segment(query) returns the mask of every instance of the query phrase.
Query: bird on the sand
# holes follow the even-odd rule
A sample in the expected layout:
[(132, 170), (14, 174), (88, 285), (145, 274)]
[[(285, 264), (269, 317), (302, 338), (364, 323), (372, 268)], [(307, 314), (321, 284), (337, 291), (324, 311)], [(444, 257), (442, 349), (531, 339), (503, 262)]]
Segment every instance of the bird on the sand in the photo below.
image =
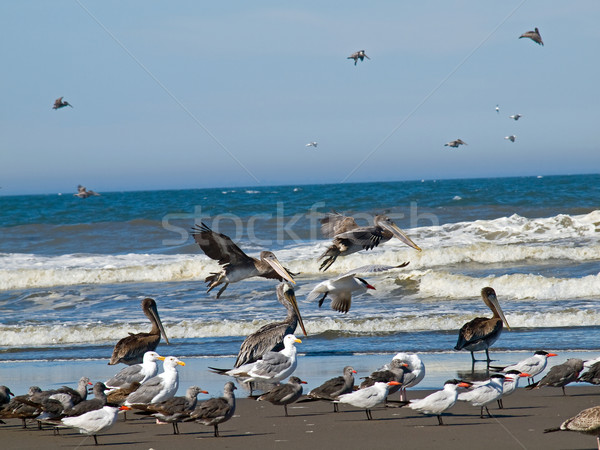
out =
[(269, 391), (258, 397), (256, 401), (267, 401), (275, 405), (284, 406), (285, 416), (288, 417), (288, 412), (287, 405), (293, 403), (299, 399), (303, 391), (302, 384), (306, 384), (306, 382), (295, 376), (291, 376), (288, 381), (288, 383), (278, 385)]

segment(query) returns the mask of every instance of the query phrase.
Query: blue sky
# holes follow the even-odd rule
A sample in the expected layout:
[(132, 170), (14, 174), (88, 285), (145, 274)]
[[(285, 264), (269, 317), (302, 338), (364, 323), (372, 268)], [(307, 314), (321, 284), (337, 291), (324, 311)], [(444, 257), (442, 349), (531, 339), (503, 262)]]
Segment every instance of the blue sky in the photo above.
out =
[[(3, 31), (3, 69), (0, 74), (5, 101), (0, 136), (0, 194), (74, 192), (78, 183), (100, 191), (427, 179), (550, 174), (597, 173), (600, 166), (599, 136), (600, 74), (600, 4), (597, 0), (569, 2), (551, 0), (380, 2), (293, 2), (102, 1), (4, 2), (0, 6), (0, 21)], [(517, 37), (538, 26), (546, 46)], [(345, 57), (362, 48), (371, 58), (355, 65)], [(54, 100), (61, 95), (75, 107), (51, 110)], [(452, 150), (443, 144), (459, 137), (469, 144)], [(516, 112), (524, 115), (517, 123), (507, 117)], [(518, 135), (515, 144), (503, 139), (510, 134)], [(318, 148), (304, 147), (309, 141), (318, 141)]]

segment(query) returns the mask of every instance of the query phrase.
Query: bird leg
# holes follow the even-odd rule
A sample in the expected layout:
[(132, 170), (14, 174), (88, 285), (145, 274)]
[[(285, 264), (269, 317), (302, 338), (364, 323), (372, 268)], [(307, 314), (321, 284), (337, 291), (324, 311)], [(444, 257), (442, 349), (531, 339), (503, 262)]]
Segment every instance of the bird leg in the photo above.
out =
[(366, 409), (365, 411), (366, 411), (367, 418), (368, 420), (372, 420), (372, 417), (370, 409)]
[(284, 404), (285, 416), (288, 417), (289, 417), (287, 407), (288, 406)]
[(562, 388), (563, 396), (566, 396), (565, 388), (563, 385)]
[(227, 287), (228, 287), (229, 283), (225, 283), (225, 284), (218, 292), (216, 297), (217, 299), (220, 298), (221, 295)]
[(437, 416), (438, 420), (438, 423), (440, 426), (444, 425), (442, 418), (442, 416), (440, 415)]
[(322, 305), (324, 301), (327, 296), (328, 293), (326, 292), (323, 296), (319, 301), (318, 306), (321, 307), (322, 307)]
[(218, 424), (215, 424), (214, 427), (214, 435), (215, 437), (219, 437)]
[(174, 436), (175, 434), (179, 434), (178, 424), (177, 421), (174, 421), (173, 424), (173, 432)]
[(499, 409), (503, 409), (503, 403), (502, 398), (499, 398), (497, 401)]
[(339, 410), (338, 404), (337, 403), (333, 403), (334, 409), (334, 413), (337, 413)]
[(95, 442), (95, 445), (99, 445), (97, 439), (97, 437), (94, 433), (93, 437)]

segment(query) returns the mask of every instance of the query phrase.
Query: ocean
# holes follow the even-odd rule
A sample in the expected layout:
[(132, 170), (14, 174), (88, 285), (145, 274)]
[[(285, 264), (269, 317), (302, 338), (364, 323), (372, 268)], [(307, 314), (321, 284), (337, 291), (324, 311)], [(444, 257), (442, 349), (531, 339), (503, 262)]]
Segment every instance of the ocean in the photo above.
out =
[[(460, 326), (475, 317), (492, 315), (479, 296), (483, 286), (494, 287), (511, 328), (503, 333), (490, 352), (527, 353), (540, 349), (568, 352), (600, 352), (600, 175), (527, 177), (393, 182), (130, 192), (102, 192), (100, 197), (76, 198), (71, 193), (0, 197), (0, 376), (27, 385), (29, 378), (18, 367), (52, 367), (84, 361), (110, 375), (119, 368), (105, 366), (117, 341), (131, 332), (148, 331), (149, 323), (139, 307), (143, 297), (154, 298), (171, 344), (160, 343), (159, 353), (190, 360), (206, 359), (221, 366), (231, 365), (243, 339), (264, 324), (284, 318), (285, 312), (275, 297), (276, 281), (256, 278), (230, 285), (220, 299), (207, 292), (203, 279), (219, 265), (205, 256), (190, 236), (191, 227), (202, 222), (232, 238), (248, 255), (255, 256), (262, 250), (273, 250), (284, 265), (297, 274), (295, 290), (308, 335), (301, 336), (299, 367), (317, 367), (322, 361), (336, 361), (341, 367), (356, 358), (389, 360), (398, 350), (470, 362), (470, 355), (453, 351)], [(326, 273), (319, 272), (317, 259), (330, 242), (319, 233), (319, 218), (333, 210), (355, 217), (360, 224), (370, 223), (374, 215), (384, 213), (391, 217), (423, 251), (419, 253), (394, 239), (373, 250), (338, 259)], [(396, 265), (408, 261), (406, 268), (363, 276), (377, 289), (353, 298), (351, 311), (343, 315), (304, 299), (316, 283), (366, 264)], [(61, 377), (75, 380), (83, 374), (69, 373)]]

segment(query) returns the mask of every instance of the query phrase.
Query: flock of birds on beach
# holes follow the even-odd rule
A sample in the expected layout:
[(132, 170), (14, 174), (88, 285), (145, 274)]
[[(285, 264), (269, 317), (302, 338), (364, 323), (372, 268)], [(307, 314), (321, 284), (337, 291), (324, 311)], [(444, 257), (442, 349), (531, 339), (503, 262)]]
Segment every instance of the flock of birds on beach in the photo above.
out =
[[(381, 404), (406, 407), (428, 416), (436, 416), (439, 425), (445, 425), (441, 416), (461, 400), (479, 408), (480, 417), (491, 416), (488, 406), (494, 403), (503, 409), (503, 399), (515, 391), (521, 378), (527, 378), (527, 389), (536, 389), (547, 386), (563, 388), (574, 381), (600, 384), (600, 360), (586, 361), (571, 359), (552, 367), (537, 383), (533, 379), (545, 371), (548, 358), (558, 355), (542, 350), (513, 365), (502, 367), (490, 365), (489, 349), (501, 335), (504, 326), (510, 329), (494, 290), (490, 287), (482, 288), (481, 297), (492, 313), (492, 318), (478, 317), (466, 323), (459, 331), (455, 351), (470, 351), (474, 370), (476, 352), (485, 351), (487, 370), (493, 374), (483, 381), (448, 379), (441, 389), (421, 399), (408, 400), (406, 390), (419, 384), (425, 376), (425, 366), (418, 354), (400, 352), (389, 363), (364, 377), (359, 385), (355, 385), (356, 370), (351, 366), (342, 367), (340, 376), (327, 380), (304, 395), (304, 381), (293, 375), (298, 365), (296, 345), (302, 342), (294, 333), (299, 325), (303, 335), (308, 336), (294, 293), (295, 274), (283, 266), (273, 252), (263, 250), (258, 258), (250, 257), (225, 234), (218, 233), (204, 223), (192, 229), (192, 236), (206, 256), (218, 262), (220, 269), (206, 277), (207, 293), (218, 287), (216, 298), (220, 298), (230, 284), (256, 276), (279, 281), (276, 290), (277, 299), (288, 312), (284, 320), (265, 325), (245, 339), (232, 369), (211, 368), (212, 372), (230, 377), (249, 390), (251, 397), (283, 407), (287, 417), (289, 404), (319, 401), (331, 402), (335, 414), (343, 404), (363, 409), (368, 420), (373, 420), (372, 409)], [(82, 377), (76, 388), (66, 387), (44, 391), (33, 385), (27, 394), (16, 396), (5, 386), (0, 386), (0, 419), (21, 419), (25, 428), (28, 420), (36, 420), (40, 427), (48, 424), (58, 433), (61, 427), (73, 428), (93, 437), (97, 446), (97, 435), (110, 429), (116, 422), (118, 413), (130, 411), (154, 417), (158, 421), (172, 424), (174, 434), (179, 434), (179, 422), (195, 422), (214, 427), (214, 437), (219, 437), (219, 425), (234, 417), (236, 407), (235, 384), (231, 381), (225, 382), (223, 395), (198, 402), (198, 395), (209, 393), (197, 386), (187, 388), (185, 396), (176, 396), (179, 385), (179, 368), (186, 364), (173, 356), (162, 357), (156, 351), (162, 337), (168, 345), (169, 341), (161, 321), (155, 300), (146, 297), (142, 302), (142, 310), (153, 326), (149, 332), (128, 335), (116, 344), (109, 365), (127, 365), (111, 378), (93, 385), (94, 398), (88, 399), (89, 377)], [(332, 242), (319, 257), (320, 271), (325, 272), (340, 258), (360, 251), (368, 251), (394, 238), (417, 251), (422, 251), (390, 218), (382, 214), (375, 217), (372, 225), (359, 226), (353, 218), (333, 211), (321, 220), (321, 232)], [(306, 295), (309, 301), (318, 300), (319, 308), (328, 297), (333, 311), (349, 313), (353, 296), (376, 288), (359, 275), (401, 269), (407, 262), (396, 266), (373, 265), (360, 267), (319, 283)], [(600, 406), (585, 411), (546, 432), (562, 430), (576, 431), (597, 436), (600, 450)], [(520, 35), (544, 46), (539, 29)], [(84, 198), (100, 195), (80, 185), (75, 197)], [(369, 58), (363, 49), (348, 56), (355, 64)], [(54, 102), (53, 110), (73, 106), (61, 97)], [(455, 148), (468, 144), (459, 138), (444, 145)], [(400, 399), (394, 402), (387, 397), (400, 391)], [(509, 117), (517, 122), (523, 115), (515, 113)], [(159, 373), (157, 361), (163, 361), (163, 371)], [(514, 143), (517, 136), (511, 135), (504, 138)], [(305, 145), (316, 148), (318, 143), (314, 141)], [(262, 395), (252, 395), (257, 389)]]

